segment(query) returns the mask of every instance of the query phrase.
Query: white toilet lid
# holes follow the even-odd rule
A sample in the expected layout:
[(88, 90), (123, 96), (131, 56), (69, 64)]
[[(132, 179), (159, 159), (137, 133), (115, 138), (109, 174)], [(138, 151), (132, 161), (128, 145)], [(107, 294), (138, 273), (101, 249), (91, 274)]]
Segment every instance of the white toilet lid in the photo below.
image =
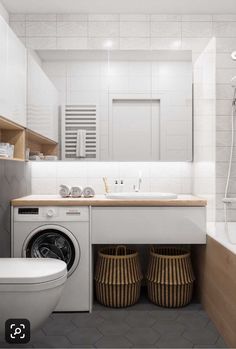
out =
[(0, 258), (0, 284), (37, 284), (41, 283), (55, 280), (61, 278), (67, 274), (67, 268), (66, 263), (60, 260), (55, 259), (39, 258)]

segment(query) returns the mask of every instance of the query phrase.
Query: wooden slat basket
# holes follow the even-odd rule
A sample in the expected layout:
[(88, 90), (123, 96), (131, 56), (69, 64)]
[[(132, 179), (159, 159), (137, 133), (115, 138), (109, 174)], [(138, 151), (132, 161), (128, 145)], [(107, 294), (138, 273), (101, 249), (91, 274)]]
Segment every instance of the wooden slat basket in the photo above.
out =
[(148, 289), (148, 298), (154, 303), (160, 306), (171, 308), (182, 307), (190, 303), (193, 291), (193, 284), (195, 279), (191, 263), (190, 252), (183, 249), (172, 247), (152, 247), (150, 251), (148, 268), (146, 276)]
[(98, 258), (95, 273), (96, 297), (100, 303), (108, 307), (120, 308), (130, 306), (134, 304), (139, 300), (140, 294), (142, 275), (138, 252), (133, 249), (128, 248), (124, 246), (118, 246), (116, 247), (108, 247), (101, 249), (98, 253)]

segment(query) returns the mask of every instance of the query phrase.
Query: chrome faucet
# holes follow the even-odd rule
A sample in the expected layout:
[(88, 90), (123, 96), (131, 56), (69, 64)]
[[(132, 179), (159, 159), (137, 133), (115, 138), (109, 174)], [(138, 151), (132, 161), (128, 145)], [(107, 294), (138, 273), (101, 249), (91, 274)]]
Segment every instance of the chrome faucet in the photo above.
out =
[(141, 171), (139, 171), (138, 180), (137, 184), (136, 185), (134, 184), (133, 188), (135, 192), (140, 192), (141, 188), (142, 180), (142, 175)]

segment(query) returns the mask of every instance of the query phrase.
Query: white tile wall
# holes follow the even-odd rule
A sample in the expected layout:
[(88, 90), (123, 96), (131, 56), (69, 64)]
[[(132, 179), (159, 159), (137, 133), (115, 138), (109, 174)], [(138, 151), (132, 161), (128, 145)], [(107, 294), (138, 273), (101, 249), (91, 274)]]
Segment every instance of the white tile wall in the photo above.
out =
[[(31, 33), (27, 30), (28, 35), (33, 35), (28, 37), (19, 35), (28, 47), (39, 49), (63, 47), (68, 48), (87, 48), (85, 49), (103, 48), (104, 42), (111, 36), (113, 40), (115, 49), (127, 49), (131, 48), (140, 49), (146, 48), (157, 49), (192, 49), (194, 60), (197, 59), (209, 40), (210, 36), (216, 36), (216, 43), (217, 57), (216, 68), (217, 102), (216, 110), (217, 114), (217, 146), (216, 150), (217, 160), (217, 169), (224, 168), (227, 161), (223, 154), (228, 154), (229, 150), (229, 133), (220, 135), (220, 132), (225, 132), (229, 126), (229, 118), (231, 111), (230, 90), (230, 80), (232, 76), (236, 75), (236, 63), (231, 60), (230, 55), (231, 51), (236, 49), (236, 14), (191, 15), (167, 14), (125, 14), (115, 15), (111, 14), (101, 15), (73, 14), (51, 15), (38, 15), (10, 14), (10, 20), (15, 29), (18, 34), (22, 34), (25, 26), (18, 23), (14, 24), (12, 22), (23, 22), (28, 27), (30, 22), (44, 22), (46, 27), (46, 22), (51, 22), (55, 29), (55, 23), (60, 26), (59, 22), (86, 22), (89, 36), (86, 36), (82, 42), (73, 38), (59, 37), (57, 33), (51, 38), (53, 30), (50, 25), (47, 33), (43, 32), (48, 37), (41, 37), (41, 33), (37, 31)], [(196, 115), (209, 115), (210, 105), (206, 100), (203, 104), (199, 103), (196, 108)], [(127, 34), (127, 27), (125, 22), (133, 22), (131, 35), (123, 38), (120, 33)], [(204, 158), (208, 159), (211, 153), (211, 148), (207, 146), (206, 140)], [(231, 219), (236, 220), (236, 209), (231, 209)], [(217, 219), (222, 219), (222, 211), (217, 209)], [(201, 128), (200, 133), (202, 132), (205, 143), (207, 131)], [(147, 37), (140, 34), (140, 28), (145, 28)], [(195, 151), (195, 156), (200, 156), (201, 151), (198, 147)], [(222, 189), (218, 189), (218, 184), (216, 184), (216, 191), (222, 196)], [(150, 31), (148, 35), (147, 23), (149, 23)], [(224, 116), (227, 120), (225, 126), (223, 120)], [(225, 177), (220, 179), (225, 182)], [(222, 84), (227, 86), (217, 86)]]
[[(24, 42), (26, 36), (32, 39), (26, 43), (32, 48), (35, 41), (35, 48), (40, 49), (38, 37), (46, 36), (51, 39), (54, 37), (53, 48), (90, 49), (98, 48), (102, 50), (107, 39), (114, 39), (113, 48), (118, 49), (177, 49), (182, 48), (186, 49), (186, 44), (196, 52), (202, 51), (203, 47), (198, 48), (199, 40), (209, 38), (214, 33), (213, 24), (222, 25), (217, 16), (217, 23), (212, 21), (213, 15), (185, 15), (135, 14), (42, 14), (38, 15), (32, 14), (16, 14), (18, 15), (11, 14), (10, 19), (12, 25)], [(82, 47), (80, 41), (72, 40), (68, 40), (66, 45), (65, 39), (71, 37), (83, 37), (84, 39)], [(23, 36), (23, 24), (16, 24), (13, 22), (21, 22), (25, 23), (27, 33)], [(192, 38), (196, 41), (196, 45), (190, 43)], [(45, 49), (45, 43), (43, 40), (41, 49)], [(233, 21), (227, 24), (234, 25)], [(62, 45), (62, 38), (65, 43)], [(206, 42), (202, 45), (206, 46)]]
[(139, 171), (141, 171), (143, 179), (141, 190), (144, 191), (174, 191), (172, 192), (187, 194), (192, 192), (192, 168), (191, 163), (137, 163), (133, 162), (127, 163), (89, 162), (91, 163), (69, 162), (32, 162), (32, 194), (57, 194), (60, 184), (77, 185), (85, 186), (86, 185), (92, 185), (97, 194), (105, 194), (104, 185), (102, 179), (105, 175), (108, 178), (111, 189), (116, 179), (125, 181), (123, 190), (128, 191), (132, 190), (137, 181)]
[(86, 37), (88, 33), (88, 31), (87, 22), (81, 21), (59, 21), (61, 22), (57, 22), (57, 36), (60, 37)]
[(56, 35), (57, 28), (56, 27), (56, 22), (44, 21), (27, 21), (26, 24), (26, 37), (55, 37)]
[(150, 29), (149, 22), (141, 21), (122, 21), (120, 24), (120, 36), (123, 37), (149, 37), (150, 33)]
[(184, 37), (199, 38), (209, 37), (209, 39), (212, 35), (212, 22), (208, 22), (200, 21), (196, 22), (192, 21), (190, 22), (183, 22), (182, 25), (182, 36)]
[(181, 36), (181, 22), (170, 22), (166, 21), (160, 22), (153, 21), (152, 23), (151, 21), (151, 37), (165, 37), (169, 38), (172, 37), (176, 38), (176, 37), (180, 38)]

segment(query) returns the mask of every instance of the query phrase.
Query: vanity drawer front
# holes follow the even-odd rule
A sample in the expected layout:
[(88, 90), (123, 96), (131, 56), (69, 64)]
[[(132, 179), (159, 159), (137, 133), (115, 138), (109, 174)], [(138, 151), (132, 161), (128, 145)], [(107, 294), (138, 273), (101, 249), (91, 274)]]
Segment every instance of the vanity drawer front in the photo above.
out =
[(188, 244), (206, 244), (206, 207), (93, 207), (91, 219), (92, 229), (92, 244), (118, 244), (122, 243), (129, 244)]

